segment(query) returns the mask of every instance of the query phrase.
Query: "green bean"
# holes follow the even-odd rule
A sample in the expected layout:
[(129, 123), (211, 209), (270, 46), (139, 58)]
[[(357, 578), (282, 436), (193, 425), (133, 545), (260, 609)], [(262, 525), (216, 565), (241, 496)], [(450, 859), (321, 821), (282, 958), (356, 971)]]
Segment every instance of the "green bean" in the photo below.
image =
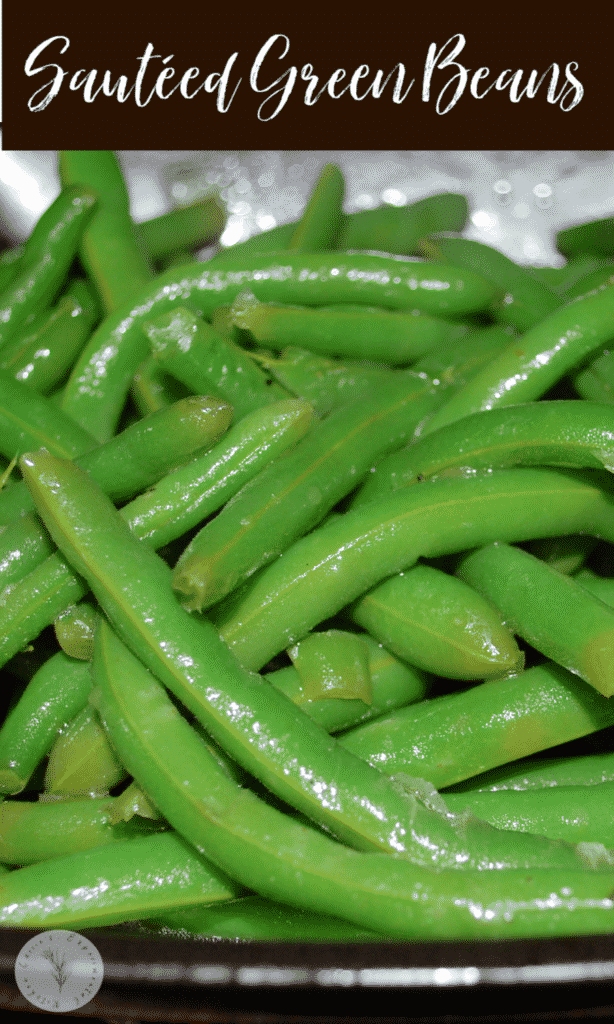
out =
[(609, 606), (614, 607), (614, 579), (598, 575), (594, 572), (588, 569), (583, 569), (578, 572), (575, 578), (578, 583), (600, 600)]
[[(372, 704), (373, 694), (368, 659), (368, 648), (359, 635), (338, 630), (311, 633), (305, 640), (289, 649), (288, 654), (301, 679), (300, 695), (303, 700), (316, 701), (323, 698), (357, 699), (368, 705)], [(303, 702), (295, 699), (295, 703)]]
[(287, 247), (289, 251), (302, 252), (316, 252), (333, 250), (337, 248), (343, 225), (343, 201), (345, 188), (343, 175), (335, 164), (326, 164), (323, 169), (312, 191), (301, 217), (292, 234)]
[(612, 234), (614, 230), (614, 218), (609, 217), (601, 219), (596, 219), (560, 230), (556, 235), (556, 245), (560, 252), (569, 257), (579, 254), (587, 253), (608, 258), (614, 257), (614, 245), (612, 241)]
[(45, 777), (45, 792), (55, 797), (102, 795), (108, 795), (108, 791), (126, 778), (126, 771), (117, 758), (91, 707), (87, 705), (78, 712), (73, 720), (60, 730), (50, 752)]
[(299, 345), (321, 355), (382, 361), (401, 366), (409, 364), (444, 341), (451, 332), (450, 324), (416, 310), (405, 313), (396, 313), (384, 310), (335, 308), (299, 308), (259, 302), (251, 292), (243, 292), (236, 298), (232, 308), (232, 323), (238, 327), (247, 330), (257, 343), (279, 349)]
[(556, 840), (564, 840), (568, 842), (596, 842), (614, 848), (614, 811), (612, 799), (614, 792), (614, 782), (605, 782), (590, 786), (560, 786), (537, 790), (445, 794), (446, 806), (455, 814), (467, 810), (499, 828), (532, 833)]
[(84, 283), (76, 281), (32, 333), (26, 330), (25, 335), (18, 335), (4, 345), (0, 353), (0, 369), (10, 371), (16, 379), (22, 381), (41, 394), (50, 394), (64, 378), (87, 340), (97, 316), (97, 307)]
[(432, 566), (420, 564), (399, 575), (391, 577), (362, 596), (351, 608), (351, 618), (401, 659), (435, 675), (457, 679), (481, 679), (494, 678), (523, 669), (524, 659), (509, 630), (492, 606), (469, 586)]
[(598, 542), (595, 538), (585, 535), (576, 535), (572, 535), (555, 538), (548, 538), (530, 542), (525, 548), (533, 555), (550, 565), (558, 571), (567, 575), (573, 575), (578, 572), (596, 547)]
[(348, 749), (390, 775), (402, 772), (426, 778), (440, 789), (498, 766), (592, 733), (614, 723), (614, 708), (611, 703), (578, 678), (556, 664), (546, 662), (514, 677), (476, 686), (463, 692), (423, 702), (357, 727), (344, 734), (340, 741)]
[(409, 373), (373, 395), (339, 408), (317, 424), (281, 465), (271, 464), (254, 479), (193, 539), (177, 564), (172, 584), (187, 598), (187, 607), (202, 609), (216, 603), (256, 570), (280, 554), (303, 533), (318, 523), (337, 502), (354, 488), (375, 461), (404, 442), (417, 424), (436, 405), (437, 395), (430, 382)]
[(3, 250), (0, 254), (0, 293), (4, 292), (11, 284), (15, 278), (19, 269), (19, 265), (23, 255), (24, 248), (23, 243)]
[[(452, 193), (443, 193), (430, 196), (403, 207), (384, 205), (371, 210), (364, 210), (345, 215), (339, 248), (353, 250), (376, 250), (389, 253), (410, 254), (415, 252), (419, 240), (427, 235), (440, 231), (460, 231), (464, 227), (467, 215), (467, 201), (464, 196)], [(288, 247), (297, 223), (291, 223), (278, 226), (257, 234), (246, 240), (222, 250), (214, 259), (221, 264), (240, 257), (263, 253), (280, 252)]]
[(5, 927), (50, 928), (82, 928), (116, 924), (173, 910), (227, 900), (238, 895), (242, 890), (172, 831), (145, 837), (129, 839), (86, 851), (60, 857), (13, 871), (3, 880), (1, 889), (0, 924)]
[(0, 346), (12, 337), (25, 324), (32, 313), (40, 313), (41, 309), (53, 301), (63, 284), (78, 247), (81, 236), (97, 202), (95, 195), (87, 189), (76, 187), (64, 189), (58, 197), (42, 215), (25, 245), (16, 276), (0, 296)]
[(610, 265), (598, 268), (589, 275), (580, 279), (569, 287), (565, 293), (564, 298), (567, 301), (584, 296), (604, 285), (610, 285), (614, 283), (614, 266)]
[(282, 387), (290, 393), (309, 401), (318, 416), (323, 417), (344, 404), (363, 398), (368, 399), (382, 387), (387, 388), (395, 379), (400, 380), (399, 372), (386, 367), (374, 366), (354, 362), (346, 363), (313, 354), (304, 349), (287, 348), (277, 358), (263, 351), (250, 353)]
[(525, 465), (551, 465), (565, 467), (605, 468), (614, 472), (614, 439), (611, 426), (611, 411), (607, 406), (586, 402), (560, 400), (528, 403), (471, 414), (428, 433), (409, 446), (384, 458), (368, 477), (353, 501), (355, 506), (431, 477), (467, 475), (479, 470)]
[(161, 816), (156, 807), (151, 803), (137, 784), (133, 780), (113, 802), (109, 817), (110, 823), (115, 825), (121, 822), (127, 822), (136, 816), (153, 820), (159, 820)]
[(57, 641), (64, 652), (71, 657), (80, 660), (90, 661), (93, 653), (93, 647), (94, 633), (97, 616), (97, 610), (93, 604), (86, 602), (82, 602), (67, 609), (55, 619), (54, 628)]
[(334, 743), (312, 720), (264, 680), (241, 669), (210, 623), (192, 618), (177, 602), (170, 587), (170, 572), (160, 559), (136, 540), (110, 502), (73, 463), (56, 460), (41, 451), (22, 461), (22, 470), (48, 527), (79, 573), (85, 576), (99, 603), (120, 633), (189, 709), (225, 751), (279, 796), (357, 845), (369, 848), (404, 849), (399, 832), (408, 813), (406, 799), (381, 775), (357, 759), (340, 754)]
[(411, 367), (414, 373), (424, 373), (435, 381), (443, 391), (450, 389), (450, 393), (464, 387), (480, 370), (491, 362), (493, 358), (506, 349), (513, 337), (511, 330), (500, 325), (495, 325), (487, 328), (467, 329), (461, 326), (453, 328), (447, 341), (429, 351)]
[[(314, 417), (311, 407), (299, 400), (289, 400), (255, 411), (230, 429), (226, 438), (209, 453), (203, 455), (165, 477), (151, 492), (141, 495), (123, 507), (120, 513), (136, 536), (152, 547), (162, 547), (198, 524), (217, 509), (268, 462), (293, 446), (311, 426)], [(87, 586), (59, 554), (54, 553), (22, 579), (17, 579), (0, 593), (0, 664), (3, 664), (67, 609), (87, 593)]]
[(228, 606), (215, 610), (222, 637), (245, 668), (260, 669), (268, 660), (386, 577), (408, 569), (419, 557), (432, 558), (499, 540), (515, 542), (567, 532), (586, 532), (611, 538), (612, 483), (607, 475), (592, 471), (517, 468), (501, 470), (467, 479), (426, 481), (416, 488), (408, 488), (350, 511), (298, 541), (278, 560), (263, 570)]
[(95, 285), (105, 310), (109, 312), (131, 299), (136, 291), (146, 286), (151, 277), (151, 269), (137, 241), (137, 232), (130, 218), (128, 194), (122, 173), (114, 154), (109, 151), (62, 151), (59, 158), (60, 179), (63, 186), (87, 186), (98, 196), (98, 205), (85, 230), (80, 248), (80, 256), (85, 269)]
[[(168, 471), (183, 463), (197, 452), (209, 449), (225, 432), (232, 416), (232, 409), (225, 403), (213, 398), (191, 397), (135, 423), (100, 447), (96, 447), (77, 461), (115, 501), (122, 501), (156, 482)], [(0, 582), (3, 587), (22, 577), (43, 562), (56, 549), (34, 513), (25, 514), (34, 506), (23, 482), (6, 502), (0, 498), (0, 516), (14, 510), (19, 499), (19, 518), (14, 518), (0, 541)]]
[(144, 925), (153, 927), (158, 926), (165, 937), (179, 937), (198, 936), (202, 938), (254, 940), (273, 940), (279, 942), (353, 942), (363, 940), (376, 940), (382, 936), (371, 930), (356, 927), (348, 922), (324, 913), (320, 914), (292, 907), (258, 896), (244, 896), (225, 903), (167, 912)]
[(433, 237), (420, 245), (426, 255), (463, 267), (467, 267), (479, 273), (505, 292), (505, 296), (494, 312), (496, 317), (522, 333), (532, 327), (557, 308), (562, 300), (547, 285), (535, 280), (530, 272), (493, 247), (474, 240), (450, 237)]
[(614, 337), (614, 286), (605, 286), (556, 310), (514, 342), (489, 364), (476, 374), (465, 388), (457, 394), (430, 419), (422, 433), (427, 433), (471, 413), (533, 400), (540, 397), (558, 380), (577, 365), (595, 354)]
[(168, 373), (158, 364), (153, 355), (149, 355), (140, 365), (136, 372), (132, 381), (130, 394), (139, 415), (144, 416), (164, 408), (190, 393), (190, 389)]
[(179, 250), (193, 250), (209, 243), (219, 235), (224, 225), (224, 211), (216, 196), (206, 196), (192, 203), (176, 207), (161, 215), (139, 223), (135, 227), (136, 235), (142, 249), (153, 263), (174, 255)]
[(59, 729), (72, 719), (84, 707), (91, 689), (91, 677), (88, 664), (68, 658), (63, 652), (59, 652), (46, 661), (31, 679), (20, 698), (8, 714), (0, 729), (0, 794), (15, 794), (22, 791), (39, 763), (48, 752)]
[(614, 753), (608, 752), (583, 756), (554, 757), (525, 759), (505, 765), (474, 777), (451, 788), (454, 793), (479, 791), (527, 790), (531, 789), (542, 790), (552, 787), (583, 787), (599, 785), (606, 782), (614, 782)]
[(9, 460), (19, 453), (42, 446), (62, 457), (72, 457), (80, 455), (94, 447), (96, 442), (86, 429), (80, 426), (68, 415), (55, 407), (49, 399), (32, 391), (25, 383), (15, 380), (8, 371), (2, 370), (0, 374), (0, 450)]
[(614, 695), (613, 657), (614, 653), (614, 610), (594, 596), (579, 583), (521, 549), (503, 543), (495, 543), (468, 554), (462, 558), (456, 570), (459, 577), (480, 593), (499, 610), (510, 628), (543, 654), (582, 678), (606, 697)]
[(148, 352), (147, 340), (142, 331), (142, 323), (173, 310), (180, 302), (207, 319), (217, 307), (233, 301), (240, 292), (249, 289), (262, 301), (276, 301), (307, 306), (359, 302), (391, 309), (421, 309), (430, 314), (458, 317), (487, 308), (497, 290), (470, 271), (447, 271), (422, 262), (370, 254), (320, 254), (313, 256), (291, 253), (276, 256), (264, 255), (242, 260), (225, 260), (221, 265), (196, 263), (168, 271), (136, 296), (133, 304), (127, 304), (106, 319), (95, 332), (74, 367), (64, 392), (63, 402), (79, 422), (85, 422), (99, 440), (104, 440), (113, 433), (134, 374)]
[(153, 354), (161, 367), (194, 390), (215, 394), (232, 405), (238, 419), (261, 406), (289, 397), (288, 392), (270, 380), (245, 352), (225, 339), (186, 308), (180, 307), (171, 312), (144, 324), (144, 331), (151, 345)]
[[(266, 896), (310, 911), (324, 911), (390, 935), (435, 937), (444, 923), (439, 917), (444, 902), (446, 922), (463, 934), (471, 934), (471, 922), (482, 917), (476, 910), (492, 900), (495, 891), (507, 903), (512, 893), (507, 884), (526, 877), (522, 871), (483, 870), (457, 869), (434, 871), (409, 864), (396, 856), (361, 853), (344, 848), (329, 837), (290, 818), (226, 778), (165, 695), (163, 689), (125, 649), (121, 653), (104, 625), (97, 637), (95, 668), (97, 687), (96, 699), (106, 726), (144, 788), (154, 794), (165, 815), (190, 837), (192, 843), (245, 884)], [(579, 876), (570, 866), (542, 874), (540, 880), (590, 878), (598, 890), (601, 877), (612, 878), (611, 867), (586, 872)], [(574, 848), (517, 835), (511, 843), (507, 834), (505, 840), (519, 849), (531, 844), (560, 852)], [(481, 882), (480, 898), (467, 915), (466, 899), (476, 894), (476, 882)], [(502, 919), (513, 920), (516, 907), (508, 904)], [(487, 918), (499, 920), (501, 915), (490, 913)], [(606, 854), (603, 865), (612, 861)], [(416, 820), (421, 816), (417, 805)]]
[(372, 702), (368, 705), (361, 700), (333, 698), (308, 699), (300, 677), (293, 665), (265, 675), (269, 682), (296, 703), (312, 718), (327, 731), (333, 733), (422, 699), (428, 691), (429, 679), (422, 671), (400, 661), (367, 634), (359, 634), (367, 648), (369, 672), (372, 690)]
[(24, 866), (126, 840), (131, 834), (138, 835), (151, 830), (152, 826), (145, 823), (134, 822), (127, 826), (113, 827), (110, 821), (111, 812), (115, 801), (111, 798), (91, 798), (54, 803), (15, 801), (7, 801), (0, 806), (0, 856), (6, 864)]
[[(123, 523), (113, 508), (71, 462), (60, 463), (43, 452), (22, 461), (24, 473), (51, 528), (88, 580), (107, 615), (197, 718), (230, 755), (277, 794), (361, 848), (391, 850), (422, 863), (474, 864), (486, 867), (494, 863), (573, 864), (579, 852), (530, 844), (505, 856), (498, 833), (458, 831), (447, 819), (411, 803), (399, 789), (359, 759), (346, 758), (323, 731), (259, 677), (242, 672), (210, 625), (193, 619), (170, 599), (166, 567), (121, 529)], [(132, 559), (136, 558), (140, 567), (138, 588), (126, 607), (126, 581), (133, 576)], [(121, 758), (167, 818), (166, 806), (147, 787), (120, 746)], [(85, 531), (75, 522), (84, 512), (93, 517)], [(101, 533), (106, 538), (102, 550), (92, 533)], [(411, 819), (411, 836), (404, 838)], [(81, 512), (75, 519), (76, 502)], [(275, 735), (273, 748), (268, 740)]]

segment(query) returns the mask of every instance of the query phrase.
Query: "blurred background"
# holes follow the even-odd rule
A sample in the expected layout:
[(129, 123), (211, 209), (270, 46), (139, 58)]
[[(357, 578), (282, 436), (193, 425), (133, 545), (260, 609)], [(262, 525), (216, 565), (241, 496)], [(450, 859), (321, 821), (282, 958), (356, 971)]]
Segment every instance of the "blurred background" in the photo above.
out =
[[(213, 192), (220, 196), (228, 216), (221, 244), (230, 245), (261, 231), (298, 218), (324, 162), (336, 162), (342, 169), (346, 182), (345, 212), (352, 212), (382, 205), (402, 206), (440, 191), (462, 192), (468, 197), (471, 214), (464, 235), (497, 247), (522, 264), (538, 266), (563, 264), (553, 242), (555, 232), (574, 223), (614, 214), (614, 150), (580, 151), (134, 151), (118, 152), (129, 187), (134, 219), (138, 222), (154, 217), (177, 205), (187, 204)], [(7, 243), (22, 240), (59, 191), (55, 151), (0, 151), (0, 229)]]

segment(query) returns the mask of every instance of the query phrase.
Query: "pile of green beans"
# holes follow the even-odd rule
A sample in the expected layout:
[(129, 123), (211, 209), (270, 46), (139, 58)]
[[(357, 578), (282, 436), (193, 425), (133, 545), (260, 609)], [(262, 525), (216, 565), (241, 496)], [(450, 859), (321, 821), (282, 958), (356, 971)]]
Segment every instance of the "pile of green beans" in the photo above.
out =
[(324, 167), (301, 218), (199, 261), (192, 253), (222, 227), (220, 208), (212, 199), (135, 226), (118, 162), (113, 153), (63, 152), (59, 161), (62, 190), (23, 246), (0, 255), (0, 814), (0, 927), (94, 927), (139, 921), (145, 929), (216, 938), (331, 941), (529, 938), (614, 932), (614, 825), (608, 802), (614, 782), (614, 559), (614, 244), (609, 220), (570, 228), (557, 237), (568, 264), (560, 271), (521, 267), (498, 251), (463, 237), (468, 203), (456, 194), (430, 196), (408, 207), (345, 213), (343, 175), (333, 164)]

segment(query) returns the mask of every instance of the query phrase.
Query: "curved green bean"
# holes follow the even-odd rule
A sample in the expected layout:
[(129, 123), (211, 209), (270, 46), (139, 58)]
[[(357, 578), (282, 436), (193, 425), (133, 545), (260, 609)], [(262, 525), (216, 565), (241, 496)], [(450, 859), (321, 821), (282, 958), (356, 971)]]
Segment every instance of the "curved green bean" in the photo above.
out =
[(208, 320), (217, 307), (233, 301), (240, 292), (249, 289), (261, 300), (304, 305), (357, 302), (393, 309), (422, 309), (435, 315), (458, 317), (486, 308), (496, 295), (496, 289), (469, 271), (446, 271), (423, 262), (370, 254), (321, 254), (314, 256), (290, 253), (274, 256), (268, 254), (216, 264), (193, 263), (164, 273), (126, 305), (107, 318), (95, 332), (74, 367), (64, 392), (63, 404), (68, 403), (72, 415), (80, 422), (86, 423), (100, 441), (113, 434), (134, 374), (147, 354), (147, 340), (141, 329), (145, 321), (169, 312), (181, 303)]

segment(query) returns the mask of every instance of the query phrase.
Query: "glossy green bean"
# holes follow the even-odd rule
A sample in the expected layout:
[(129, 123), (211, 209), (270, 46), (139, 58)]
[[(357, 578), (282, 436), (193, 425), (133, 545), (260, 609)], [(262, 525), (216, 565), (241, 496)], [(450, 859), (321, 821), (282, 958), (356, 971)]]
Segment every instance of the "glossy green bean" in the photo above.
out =
[(424, 426), (424, 434), (471, 413), (533, 400), (540, 397), (558, 380), (576, 366), (599, 352), (614, 336), (614, 285), (604, 285), (598, 290), (560, 307), (514, 342), (490, 363), (474, 376), (464, 389), (453, 396)]
[(283, 463), (270, 465), (253, 480), (193, 539), (177, 564), (172, 585), (187, 598), (187, 607), (203, 609), (217, 602), (258, 569), (288, 548), (291, 543), (318, 523), (337, 502), (354, 488), (375, 461), (404, 442), (417, 424), (436, 404), (438, 397), (430, 381), (407, 373), (373, 395), (339, 408), (317, 424)]
[(359, 634), (368, 651), (368, 664), (372, 690), (372, 699), (369, 705), (360, 700), (329, 698), (311, 699), (307, 697), (300, 677), (293, 665), (267, 674), (268, 681), (292, 700), (300, 705), (305, 712), (327, 731), (333, 733), (422, 699), (429, 690), (429, 679), (422, 671), (400, 661), (367, 634)]
[(431, 477), (468, 475), (478, 470), (524, 465), (528, 466), (549, 465), (568, 467), (604, 468), (614, 472), (614, 442), (611, 411), (607, 406), (586, 402), (560, 400), (528, 403), (471, 414), (427, 434), (400, 451), (391, 454), (377, 465), (353, 500), (355, 506)]
[(84, 232), (80, 248), (81, 260), (99, 295), (104, 309), (108, 312), (131, 300), (136, 291), (147, 285), (152, 275), (150, 265), (139, 244), (137, 232), (130, 217), (128, 195), (125, 182), (115, 155), (109, 151), (79, 151), (61, 151), (59, 158), (60, 179), (63, 186), (87, 186), (98, 198), (97, 207)]
[(203, 905), (236, 897), (242, 890), (172, 831), (141, 838), (134, 838), (22, 868), (3, 877), (0, 889), (0, 923), (3, 927), (42, 928), (81, 928), (118, 924), (158, 914), (162, 911)]
[(467, 810), (499, 828), (532, 833), (556, 840), (575, 842), (601, 843), (610, 848), (614, 847), (614, 782), (605, 782), (590, 786), (559, 786), (536, 790), (445, 794), (446, 806), (455, 814)]
[(421, 245), (424, 253), (432, 258), (441, 259), (454, 265), (470, 268), (490, 280), (506, 294), (494, 310), (496, 318), (523, 333), (554, 311), (563, 301), (546, 284), (536, 281), (530, 272), (493, 247), (471, 239), (448, 237), (433, 237)]
[(73, 658), (80, 660), (91, 661), (93, 650), (94, 632), (98, 613), (94, 604), (87, 602), (81, 602), (77, 605), (71, 606), (54, 620), (54, 629), (57, 640), (64, 653)]
[(478, 775), (452, 787), (452, 792), (456, 793), (477, 791), (532, 790), (542, 790), (554, 787), (586, 787), (614, 781), (614, 753), (607, 752), (592, 755), (542, 758), (529, 758), (507, 764)]
[[(458, 928), (460, 934), (472, 934), (471, 924), (483, 916), (476, 910), (491, 902), (496, 888), (507, 913), (488, 913), (487, 920), (514, 920), (518, 905), (514, 907), (509, 882), (527, 878), (521, 870), (430, 870), (409, 864), (398, 857), (349, 851), (325, 835), (290, 818), (225, 777), (158, 685), (134, 659), (118, 649), (104, 626), (97, 637), (95, 668), (97, 685), (96, 700), (105, 723), (134, 774), (156, 798), (166, 816), (190, 836), (193, 844), (249, 887), (266, 896), (308, 910), (326, 912), (391, 935), (435, 937), (443, 925), (442, 911), (450, 928)], [(590, 878), (598, 889), (601, 877), (613, 877), (607, 853), (600, 871), (585, 870), (577, 877)], [(547, 874), (551, 884), (558, 875), (570, 881), (576, 877), (573, 867), (542, 873), (536, 868), (539, 892)], [(560, 852), (574, 848), (516, 835), (517, 849), (532, 844)], [(482, 883), (479, 899), (467, 916), (467, 901)], [(529, 883), (530, 896), (523, 890), (524, 906), (537, 896)], [(462, 826), (472, 831), (471, 822), (464, 817)], [(417, 802), (414, 822), (422, 816)]]
[(612, 236), (614, 229), (614, 218), (609, 217), (601, 219), (596, 219), (560, 230), (556, 236), (556, 246), (566, 256), (588, 253), (600, 256), (609, 257), (614, 257), (614, 245), (612, 241)]
[(131, 385), (130, 394), (139, 415), (144, 416), (157, 411), (188, 395), (192, 392), (175, 377), (166, 372), (151, 354), (141, 363), (134, 376)]
[(23, 790), (37, 766), (49, 750), (59, 729), (72, 719), (85, 706), (92, 685), (89, 665), (69, 658), (64, 652), (59, 652), (46, 661), (32, 678), (20, 698), (9, 712), (0, 729), (0, 794), (16, 794)]
[(392, 775), (402, 772), (426, 778), (440, 789), (498, 766), (592, 733), (614, 723), (613, 704), (577, 677), (555, 664), (547, 662), (529, 669), (515, 677), (473, 687), (463, 692), (423, 702), (348, 731), (339, 741), (347, 748)]
[(467, 479), (426, 481), (416, 488), (408, 488), (353, 510), (299, 540), (280, 559), (264, 569), (226, 608), (222, 607), (214, 613), (224, 639), (242, 665), (256, 669), (387, 576), (406, 570), (420, 557), (439, 557), (497, 540), (516, 541), (580, 531), (613, 538), (611, 513), (613, 497), (610, 476), (592, 471), (517, 468), (501, 470)]
[[(410, 254), (416, 251), (418, 241), (429, 234), (440, 231), (461, 231), (465, 224), (467, 213), (467, 201), (465, 197), (454, 193), (442, 193), (430, 196), (403, 207), (383, 205), (371, 210), (364, 210), (345, 215), (339, 248), (353, 250), (376, 250), (389, 253)], [(254, 254), (278, 252), (287, 248), (296, 226), (295, 222), (275, 227), (222, 250), (215, 258), (219, 263)]]
[(22, 470), (48, 528), (78, 572), (86, 578), (103, 610), (126, 641), (191, 711), (223, 749), (276, 794), (360, 847), (405, 851), (400, 835), (408, 812), (405, 798), (378, 772), (354, 757), (347, 758), (313, 721), (263, 679), (240, 668), (210, 622), (190, 616), (178, 603), (170, 587), (170, 571), (156, 555), (136, 540), (112, 505), (73, 463), (57, 461), (42, 451), (22, 460)]
[(237, 419), (260, 407), (289, 397), (288, 392), (270, 379), (254, 361), (243, 350), (229, 342), (189, 310), (181, 306), (171, 312), (144, 324), (144, 331), (151, 345), (153, 355), (161, 367), (193, 390), (214, 394), (233, 405)]
[[(289, 400), (256, 411), (230, 429), (226, 438), (210, 452), (199, 457), (165, 477), (152, 491), (142, 495), (123, 507), (120, 513), (136, 536), (155, 549), (164, 546), (201, 522), (217, 509), (266, 464), (292, 447), (313, 424), (312, 408), (299, 400)], [(0, 664), (4, 664), (70, 606), (79, 601), (87, 592), (88, 587), (57, 552), (22, 579), (18, 579), (0, 591)]]
[(127, 774), (114, 752), (91, 707), (87, 705), (77, 713), (74, 719), (60, 730), (50, 750), (44, 783), (45, 793), (55, 797), (102, 796), (125, 779)]
[[(368, 706), (372, 703), (373, 697), (367, 646), (358, 634), (337, 630), (313, 632), (298, 644), (288, 650), (288, 654), (301, 680), (301, 696), (305, 700), (317, 701), (323, 698), (359, 699)], [(295, 699), (294, 703), (302, 703)]]
[(346, 363), (310, 353), (307, 349), (287, 348), (277, 356), (261, 350), (251, 353), (252, 359), (257, 359), (271, 377), (290, 393), (309, 401), (318, 416), (323, 417), (343, 405), (363, 398), (368, 399), (382, 387), (387, 388), (399, 377), (399, 372), (387, 367), (351, 362)]
[(85, 187), (66, 188), (42, 215), (25, 245), (16, 276), (0, 296), (0, 347), (22, 327), (33, 312), (37, 313), (55, 299), (62, 286), (78, 248), (81, 237), (97, 202), (95, 194)]
[(524, 658), (507, 626), (492, 606), (473, 589), (447, 573), (428, 565), (419, 563), (400, 575), (392, 576), (362, 596), (351, 606), (351, 619), (366, 630), (398, 657), (432, 674), (455, 679), (488, 679), (519, 671), (524, 667)]
[(355, 926), (348, 922), (324, 913), (318, 913), (302, 910), (258, 896), (244, 896), (225, 903), (176, 911), (169, 911), (156, 918), (155, 922), (146, 922), (147, 927), (158, 926), (165, 938), (196, 936), (209, 939), (260, 940), (299, 942), (338, 942), (373, 941), (382, 937), (379, 933)]
[(295, 227), (287, 247), (289, 251), (300, 252), (326, 252), (337, 248), (343, 227), (343, 204), (345, 185), (343, 175), (335, 164), (325, 164), (312, 191), (299, 221)]
[(222, 231), (225, 219), (223, 207), (216, 196), (207, 196), (195, 202), (175, 207), (166, 213), (136, 224), (136, 235), (142, 249), (152, 262), (168, 258), (179, 250), (189, 249), (194, 250), (214, 240)]
[(114, 799), (106, 797), (49, 803), (25, 801), (5, 801), (0, 807), (0, 856), (5, 864), (24, 866), (126, 840), (132, 835), (136, 836), (146, 834), (154, 827), (160, 830), (162, 826), (153, 826), (146, 822), (133, 821), (130, 825), (113, 827), (110, 820)]
[(134, 373), (148, 352), (147, 340), (141, 329), (145, 321), (173, 310), (180, 302), (207, 319), (217, 307), (233, 301), (240, 292), (249, 289), (261, 300), (311, 306), (332, 303), (362, 303), (393, 309), (421, 309), (434, 315), (458, 317), (487, 308), (497, 290), (469, 271), (447, 271), (422, 262), (369, 254), (320, 254), (315, 257), (292, 253), (275, 257), (267, 254), (220, 264), (195, 263), (168, 271), (136, 296), (133, 304), (127, 304), (105, 320), (95, 332), (75, 365), (64, 392), (63, 402), (68, 404), (74, 417), (88, 426), (100, 441), (113, 434)]
[(0, 369), (10, 371), (16, 379), (22, 381), (41, 394), (49, 394), (60, 384), (69, 371), (75, 359), (87, 341), (98, 314), (97, 307), (86, 285), (82, 282), (76, 281), (34, 331), (26, 331), (24, 336), (18, 335), (4, 345), (0, 353)]
[[(115, 502), (123, 501), (157, 482), (166, 474), (199, 452), (208, 450), (225, 432), (232, 418), (232, 408), (219, 399), (193, 396), (132, 424), (105, 444), (95, 448), (77, 461)], [(0, 499), (0, 517), (14, 511), (19, 499), (19, 518), (11, 517), (8, 528), (0, 540), (0, 586), (6, 586), (36, 568), (56, 549), (35, 513), (28, 513), (34, 506), (23, 482), (4, 502)]]
[(561, 537), (549, 538), (533, 541), (526, 545), (526, 550), (563, 574), (572, 575), (579, 571), (599, 543), (596, 538), (579, 534), (573, 534)]
[(44, 396), (36, 394), (24, 382), (16, 381), (9, 371), (0, 371), (0, 451), (11, 460), (16, 454), (42, 446), (62, 457), (76, 457), (96, 446), (96, 442), (92, 435)]
[(606, 697), (614, 695), (614, 609), (595, 597), (578, 582), (512, 544), (495, 543), (472, 552), (462, 558), (456, 569), (458, 576), (479, 592), (499, 611), (510, 628), (544, 655), (578, 675)]
[(263, 345), (278, 349), (299, 345), (321, 355), (380, 361), (384, 361), (392, 365), (408, 365), (445, 340), (451, 332), (450, 324), (417, 310), (404, 313), (396, 313), (384, 310), (335, 308), (299, 308), (259, 302), (250, 292), (238, 296), (232, 307), (232, 324), (249, 331), (254, 340)]

